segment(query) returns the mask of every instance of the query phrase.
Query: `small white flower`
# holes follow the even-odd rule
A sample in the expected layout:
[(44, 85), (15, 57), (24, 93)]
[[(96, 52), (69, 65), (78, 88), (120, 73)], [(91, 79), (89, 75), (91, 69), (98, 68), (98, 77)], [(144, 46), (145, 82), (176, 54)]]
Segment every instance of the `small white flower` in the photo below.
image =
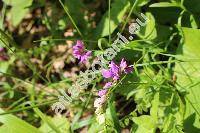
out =
[(106, 100), (106, 96), (105, 95), (100, 98), (97, 98), (94, 102), (94, 107), (97, 108), (101, 107), (105, 102)]
[(101, 98), (96, 98), (98, 99), (95, 99), (94, 103), (94, 107), (98, 108), (101, 107)]
[(101, 100), (101, 104), (105, 103), (106, 99), (106, 95), (105, 95), (100, 98)]

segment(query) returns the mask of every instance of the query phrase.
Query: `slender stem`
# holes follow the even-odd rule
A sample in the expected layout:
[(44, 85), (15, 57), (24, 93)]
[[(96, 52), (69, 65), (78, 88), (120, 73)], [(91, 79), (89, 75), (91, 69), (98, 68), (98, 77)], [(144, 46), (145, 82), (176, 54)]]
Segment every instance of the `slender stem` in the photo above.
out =
[(14, 110), (9, 111), (2, 113), (0, 113), (0, 115), (2, 115), (14, 113), (26, 110), (34, 108), (41, 106), (48, 105), (56, 102), (59, 100), (54, 100), (52, 101), (46, 102), (32, 106), (24, 107)]
[(114, 86), (116, 87), (111, 88), (108, 93), (107, 95), (108, 95), (116, 89), (120, 83), (123, 83), (121, 82), (125, 79), (126, 75)]
[[(43, 41), (67, 41), (65, 40), (73, 41), (78, 39), (66, 39), (68, 38), (64, 39), (58, 38), (50, 39), (46, 38), (48, 39), (43, 39), (32, 41), (35, 43)], [(81, 41), (86, 42), (97, 43), (97, 41), (93, 40), (83, 40)]]
[(137, 4), (139, 1), (140, 0), (136, 0), (133, 5), (128, 15), (122, 28), (121, 33), (123, 32), (130, 17)]
[(111, 23), (110, 25), (111, 19), (111, 15), (110, 17), (111, 13), (111, 10), (110, 12), (111, 6), (111, 0), (109, 0), (109, 11), (108, 15), (109, 19), (109, 44), (111, 44)]
[(68, 8), (65, 6), (64, 5), (61, 0), (59, 0), (60, 3), (64, 10), (68, 16), (70, 20), (74, 26), (81, 37), (83, 38), (83, 36), (79, 29), (75, 23), (75, 22), (71, 16), (68, 11)]
[(170, 63), (181, 62), (180, 60), (174, 60), (170, 61), (164, 61), (152, 62), (140, 64), (136, 64), (135, 67), (145, 66), (152, 65), (157, 65)]

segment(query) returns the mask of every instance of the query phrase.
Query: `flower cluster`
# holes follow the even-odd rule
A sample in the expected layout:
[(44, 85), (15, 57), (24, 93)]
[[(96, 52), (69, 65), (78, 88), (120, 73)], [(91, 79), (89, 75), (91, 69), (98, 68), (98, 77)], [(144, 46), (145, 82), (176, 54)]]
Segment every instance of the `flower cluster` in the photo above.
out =
[(77, 40), (76, 44), (77, 45), (73, 46), (73, 54), (75, 58), (79, 59), (81, 63), (85, 63), (91, 55), (91, 51), (87, 51), (86, 52), (85, 47), (82, 41), (81, 40)]
[(127, 74), (132, 72), (133, 68), (132, 66), (128, 66), (127, 63), (124, 58), (123, 58), (120, 63), (119, 65), (115, 64), (114, 60), (113, 62), (112, 60), (111, 63), (109, 65), (109, 69), (104, 69), (102, 70), (102, 74), (104, 78), (111, 79), (112, 81), (105, 84), (104, 89), (110, 88), (113, 84), (114, 83), (118, 80), (120, 79), (120, 77), (123, 73)]
[(124, 58), (123, 58), (120, 63), (119, 65), (115, 64), (112, 60), (111, 63), (109, 65), (109, 69), (104, 69), (102, 70), (102, 74), (104, 78), (111, 79), (111, 81), (106, 83), (102, 90), (101, 89), (98, 93), (99, 98), (96, 99), (94, 103), (94, 106), (96, 109), (95, 113), (97, 114), (97, 121), (101, 124), (105, 122), (105, 116), (102, 112), (102, 108), (104, 104), (106, 101), (106, 96), (108, 91), (108, 87), (109, 88), (119, 80), (121, 75), (124, 73), (127, 74), (132, 72), (133, 68), (132, 66), (128, 66), (127, 63)]
[(97, 98), (94, 102), (94, 106), (96, 109), (95, 114), (96, 112), (97, 118), (97, 122), (98, 120), (99, 124), (103, 124), (105, 121), (105, 114), (103, 114), (103, 106), (106, 100), (107, 89), (102, 89), (104, 90), (100, 90), (98, 93), (99, 98)]
[[(104, 78), (109, 79), (107, 83), (104, 85), (103, 89), (98, 92), (99, 99), (98, 97), (94, 102), (94, 106), (96, 109), (95, 113), (97, 114), (97, 119), (99, 123), (104, 123), (105, 121), (105, 115), (103, 112), (103, 104), (104, 106), (107, 98), (108, 89), (117, 83), (123, 73), (127, 74), (132, 72), (133, 71), (133, 67), (132, 66), (128, 66), (127, 63), (124, 58), (123, 58), (118, 66), (113, 60), (116, 56), (118, 51), (120, 53), (120, 49), (126, 45), (124, 44), (128, 44), (129, 42), (125, 37), (118, 32), (117, 35), (118, 37), (111, 46), (111, 47), (105, 50), (104, 52), (97, 55), (98, 60), (92, 64), (91, 68), (93, 69), (89, 70), (88, 70), (84, 73), (80, 71), (80, 77), (67, 91), (71, 94), (71, 98), (65, 93), (64, 92), (64, 96), (59, 96), (59, 102), (58, 102), (52, 106), (52, 109), (59, 113), (60, 112), (66, 107), (62, 104), (64, 103), (68, 104), (68, 102), (64, 101), (64, 97), (70, 102), (79, 95), (81, 89), (87, 88), (90, 83), (95, 79), (95, 76), (100, 73), (101, 71)], [(74, 57), (78, 59), (81, 63), (86, 63), (90, 56), (91, 56), (92, 52), (85, 49), (84, 43), (80, 40), (77, 40), (76, 44), (73, 48), (73, 53)], [(139, 19), (136, 19), (137, 23), (134, 23), (129, 26), (129, 31), (131, 34), (135, 34), (139, 29), (140, 31), (140, 26), (145, 26), (147, 21), (149, 21), (147, 17), (143, 14), (141, 14), (141, 17), (143, 17), (146, 23), (142, 23)], [(96, 65), (100, 65), (100, 69), (96, 69)], [(104, 69), (108, 67), (109, 65), (109, 69)], [(106, 59), (103, 58), (106, 57)]]

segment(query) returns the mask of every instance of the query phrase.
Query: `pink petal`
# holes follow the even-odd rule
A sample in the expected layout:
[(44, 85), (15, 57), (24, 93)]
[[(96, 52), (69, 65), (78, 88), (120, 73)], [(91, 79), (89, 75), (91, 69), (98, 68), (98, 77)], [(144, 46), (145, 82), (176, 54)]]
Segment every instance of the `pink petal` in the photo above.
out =
[(109, 82), (105, 84), (103, 88), (104, 89), (110, 88), (112, 86), (112, 82)]
[(0, 52), (3, 52), (5, 49), (2, 47), (0, 47)]
[(115, 73), (119, 73), (119, 68), (112, 60), (109, 66), (110, 67), (112, 72)]
[(79, 48), (84, 49), (84, 44), (81, 40), (77, 40), (76, 45), (75, 46)]
[(112, 76), (112, 72), (109, 70), (107, 70), (103, 69), (102, 72), (103, 77), (106, 78), (111, 78)]
[(89, 51), (85, 54), (88, 56), (91, 56), (91, 53), (93, 52)]
[(102, 89), (104, 90), (100, 90), (98, 93), (98, 96), (102, 97), (103, 96), (107, 94), (107, 89)]
[(127, 66), (127, 62), (123, 59), (125, 58), (123, 58), (120, 63), (120, 68), (122, 72)]

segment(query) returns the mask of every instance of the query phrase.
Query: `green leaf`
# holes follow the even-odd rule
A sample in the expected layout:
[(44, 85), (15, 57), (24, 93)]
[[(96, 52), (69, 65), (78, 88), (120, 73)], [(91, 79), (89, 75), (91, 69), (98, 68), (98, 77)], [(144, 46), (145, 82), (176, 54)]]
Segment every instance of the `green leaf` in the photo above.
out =
[(155, 25), (155, 20), (152, 14), (150, 13), (146, 13), (146, 17), (147, 17), (149, 21), (148, 21), (146, 26), (145, 27), (141, 27), (141, 29), (138, 35), (142, 38), (144, 39), (148, 39), (151, 40), (156, 38), (157, 36), (156, 25), (155, 27), (156, 23)]
[(103, 130), (103, 125), (100, 125), (95, 121), (94, 120), (88, 130), (88, 133), (97, 133)]
[(180, 6), (175, 3), (163, 2), (159, 2), (161, 3), (155, 3), (149, 6), (152, 7), (178, 7)]
[(114, 104), (112, 100), (111, 99), (108, 103), (109, 108), (108, 108), (110, 112), (111, 117), (114, 124), (116, 130), (119, 131), (120, 131), (120, 127), (119, 122), (117, 115), (116, 110), (114, 106)]
[(152, 117), (147, 115), (143, 115), (139, 117), (133, 117), (132, 119), (135, 123), (137, 126), (133, 127), (135, 128), (135, 132), (133, 133), (154, 133), (156, 129), (156, 123)]
[(156, 93), (154, 97), (154, 100), (152, 102), (152, 106), (150, 111), (150, 115), (153, 117), (154, 121), (157, 121), (158, 117), (157, 114), (158, 116), (159, 102), (159, 93)]
[(0, 126), (0, 132), (2, 132), (3, 133), (3, 132), (7, 133), (11, 133), (11, 129), (10, 131), (9, 127), (6, 127), (8, 126), (4, 124), (3, 126)]
[(88, 125), (92, 123), (92, 121), (93, 123), (95, 119), (93, 118), (95, 117), (88, 117), (84, 119), (83, 119), (78, 122), (75, 123), (73, 128), (75, 129), (73, 130), (76, 130)]
[[(1, 130), (6, 131), (10, 131), (10, 133), (43, 133), (41, 132), (36, 128), (24, 121), (20, 119), (15, 116), (10, 114), (5, 114), (7, 115), (0, 115), (0, 122), (3, 123), (3, 128), (1, 125), (0, 132)], [(1, 108), (0, 111), (0, 113), (3, 113), (4, 112)]]
[(13, 26), (17, 26), (25, 16), (29, 10), (28, 7), (32, 5), (33, 0), (4, 0), (5, 3), (12, 6), (11, 11), (11, 19)]
[(189, 133), (200, 132), (200, 121), (199, 123), (200, 115), (200, 98), (199, 100), (200, 92), (200, 69), (199, 71), (200, 65), (200, 44), (199, 46), (200, 40), (200, 30), (196, 29), (188, 28), (180, 28), (180, 30), (182, 34), (183, 39), (183, 43), (179, 45), (179, 47), (176, 53), (182, 55), (186, 62), (178, 63), (176, 63), (175, 72), (177, 76), (177, 87), (179, 90), (183, 90), (188, 92), (190, 94), (187, 94), (185, 98), (186, 102), (186, 107), (184, 119), (184, 127), (186, 132)]
[(147, 3), (151, 1), (147, 0), (139, 0), (138, 2), (138, 6), (143, 6), (147, 4)]
[(191, 13), (190, 18), (190, 20), (192, 28), (196, 28), (197, 29), (198, 28), (198, 24), (197, 24), (195, 19), (193, 15)]
[[(55, 126), (56, 124), (57, 129), (62, 133), (64, 132), (66, 133), (70, 133), (70, 124), (67, 118), (66, 118), (62, 116), (54, 116), (53, 118), (49, 117), (47, 118), (52, 121)], [(47, 123), (43, 123), (39, 129), (39, 130), (43, 132), (46, 132), (57, 133), (51, 129)]]
[[(123, 18), (126, 12), (130, 5), (131, 4), (127, 1), (129, 0), (115, 0), (113, 4), (110, 6), (112, 7), (111, 10), (111, 19), (110, 23), (111, 29), (111, 33), (113, 33), (113, 32), (117, 27), (123, 20)], [(103, 37), (109, 35), (109, 23), (108, 12), (106, 12), (100, 22), (97, 26), (98, 27), (94, 30), (93, 35), (94, 33), (94, 38), (98, 38)]]
[(163, 129), (162, 132), (167, 133), (183, 133), (182, 128), (176, 125), (176, 119), (171, 113), (166, 119), (163, 125)]
[(160, 25), (155, 22), (155, 19), (153, 15), (151, 14), (153, 13), (148, 12), (147, 14), (146, 12), (146, 17), (147, 17), (149, 21), (147, 22), (146, 26), (142, 27), (141, 28), (140, 32), (138, 34), (139, 37), (146, 40), (150, 40), (155, 42), (159, 42), (163, 41), (168, 40), (171, 32), (170, 29), (171, 28), (163, 25)]
[[(44, 114), (37, 108), (33, 108), (33, 109), (38, 116), (50, 127), (48, 128), (52, 128), (50, 129), (56, 133), (61, 133), (60, 128), (59, 130), (58, 126), (55, 125), (53, 121), (51, 121), (51, 119)], [(33, 106), (32, 103), (31, 105)]]

